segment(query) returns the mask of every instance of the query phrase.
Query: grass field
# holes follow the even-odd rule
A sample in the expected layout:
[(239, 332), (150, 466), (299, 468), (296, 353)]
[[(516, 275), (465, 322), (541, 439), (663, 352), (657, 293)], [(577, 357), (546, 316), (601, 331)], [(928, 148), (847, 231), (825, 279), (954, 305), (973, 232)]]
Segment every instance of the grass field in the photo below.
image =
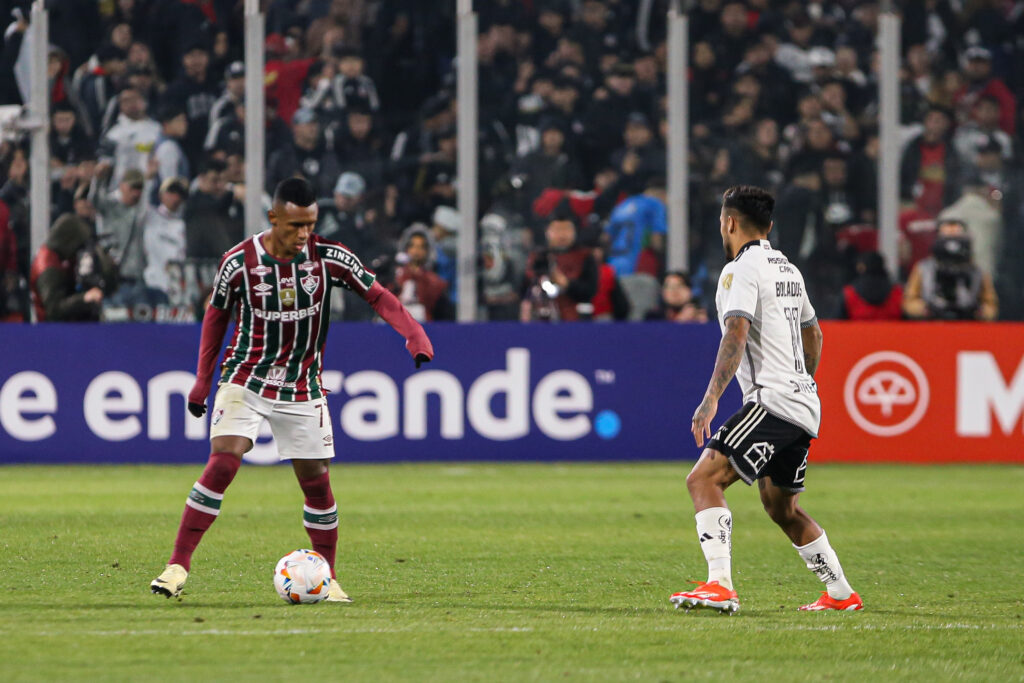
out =
[(169, 600), (149, 594), (148, 584), (165, 562), (186, 494), (201, 467), (5, 467), (0, 471), (0, 679), (4, 681), (295, 680), (333, 681), (692, 680), (1024, 680), (1024, 467), (812, 467), (803, 504), (826, 528), (850, 579), (867, 604), (861, 613), (798, 613), (797, 605), (816, 599), (821, 585), (761, 510), (754, 490), (739, 485), (729, 492), (734, 515), (734, 574), (743, 609), (734, 617), (672, 610), (667, 597), (706, 573), (683, 480), (686, 465), (632, 465), (337, 466), (333, 479), (342, 515), (339, 576), (355, 605), (286, 606), (273, 591), (270, 572), (280, 555), (309, 543), (301, 526), (301, 496), (289, 469), (244, 467), (226, 497), (221, 516), (199, 547), (183, 600)]

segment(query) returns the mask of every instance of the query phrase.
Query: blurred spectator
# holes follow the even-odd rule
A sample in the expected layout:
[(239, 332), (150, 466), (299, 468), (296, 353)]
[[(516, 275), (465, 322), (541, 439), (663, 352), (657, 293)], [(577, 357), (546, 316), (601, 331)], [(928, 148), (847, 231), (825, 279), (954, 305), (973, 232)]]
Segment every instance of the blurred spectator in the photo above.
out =
[(335, 180), (339, 173), (339, 161), (321, 131), (320, 125), (313, 112), (307, 109), (297, 110), (292, 119), (292, 142), (268, 154), (266, 190), (270, 194), (282, 179), (295, 176), (302, 177), (311, 182), (320, 197), (331, 196)]
[(316, 112), (321, 121), (339, 121), (350, 108), (373, 112), (379, 111), (380, 103), (374, 81), (363, 73), (364, 61), (359, 52), (351, 48), (342, 47), (331, 50), (337, 64), (333, 61), (326, 63), (317, 78), (315, 87), (302, 98), (301, 105)]
[(335, 148), (338, 158), (346, 169), (360, 174), (371, 187), (379, 186), (384, 181), (386, 162), (383, 140), (375, 129), (374, 115), (362, 105), (353, 104), (347, 108), (335, 134)]
[(380, 249), (366, 214), (367, 208), (363, 204), (363, 198), (366, 191), (366, 184), (362, 176), (353, 172), (345, 172), (339, 176), (334, 189), (332, 202), (322, 202), (318, 232), (327, 238), (343, 242), (362, 258), (371, 259), (370, 253), (376, 254)]
[(610, 158), (611, 164), (620, 175), (627, 190), (640, 193), (652, 177), (665, 175), (666, 159), (664, 145), (655, 145), (655, 139), (651, 124), (646, 115), (641, 112), (633, 112), (628, 116), (623, 134), (624, 146), (615, 151)]
[(517, 160), (510, 171), (512, 187), (520, 191), (523, 201), (523, 207), (529, 206), (546, 188), (555, 188), (562, 189), (578, 187), (582, 184), (582, 174), (578, 164), (565, 150), (566, 134), (561, 122), (552, 116), (541, 122), (541, 142), (540, 147)]
[(526, 271), (523, 290), (525, 295), (520, 309), (520, 319), (525, 322), (535, 320), (548, 322), (573, 321), (589, 318), (592, 313), (591, 301), (597, 292), (599, 275), (596, 261), (588, 249), (578, 246), (576, 242), (576, 225), (564, 211), (558, 211), (549, 223), (546, 232), (547, 244), (531, 256)]
[(146, 263), (144, 271), (144, 280), (148, 290), (155, 290), (156, 298), (153, 304), (166, 303), (178, 285), (169, 268), (170, 263), (182, 263), (186, 256), (186, 228), (184, 218), (184, 203), (189, 193), (187, 180), (172, 177), (164, 180), (159, 189), (160, 205), (148, 208), (143, 225), (143, 244)]
[(908, 317), (916, 319), (960, 320), (995, 320), (998, 314), (998, 301), (990, 275), (984, 272), (973, 262), (970, 237), (964, 224), (958, 221), (948, 220), (939, 223), (937, 237), (932, 249), (932, 255), (916, 264), (909, 277), (903, 299), (903, 311)]
[(0, 321), (15, 322), (25, 319), (21, 297), (21, 279), (18, 264), (17, 238), (10, 222), (10, 211), (6, 203), (0, 200)]
[(657, 309), (646, 314), (645, 319), (649, 321), (662, 320), (673, 322), (696, 322), (701, 323), (709, 321), (707, 312), (694, 297), (690, 278), (687, 273), (680, 271), (671, 271), (666, 273), (662, 281), (660, 305)]
[(229, 64), (224, 75), (224, 90), (210, 108), (209, 123), (209, 129), (204, 147), (209, 148), (213, 146), (210, 142), (210, 135), (214, 127), (225, 119), (229, 119), (235, 116), (236, 106), (240, 105), (244, 107), (245, 95), (245, 64), (241, 61), (236, 61)]
[(967, 165), (977, 168), (978, 155), (980, 150), (994, 144), (1005, 161), (1011, 163), (1014, 159), (1014, 145), (1012, 137), (1000, 128), (1001, 106), (999, 99), (993, 95), (981, 95), (974, 106), (972, 119), (958, 127), (953, 137), (953, 143), (962, 161)]
[(955, 149), (949, 142), (949, 134), (952, 123), (949, 113), (944, 109), (933, 106), (925, 116), (923, 133), (911, 141), (904, 150), (900, 169), (901, 197), (914, 201), (923, 212), (935, 216), (946, 205), (952, 201), (951, 195), (956, 191), (956, 182), (960, 174), (960, 162)]
[(449, 294), (453, 302), (457, 300), (457, 235), (461, 221), (461, 217), (457, 210), (449, 206), (438, 206), (433, 213), (431, 230), (433, 238), (435, 270), (449, 285)]
[(38, 321), (99, 321), (104, 297), (116, 287), (116, 268), (107, 254), (95, 244), (88, 224), (73, 214), (63, 214), (54, 224), (45, 243), (36, 254), (31, 267), (31, 283), (33, 303)]
[(181, 143), (187, 138), (189, 122), (186, 112), (178, 105), (169, 102), (162, 108), (159, 116), (161, 132), (154, 146), (151, 163), (155, 166), (154, 189), (149, 203), (156, 205), (160, 202), (158, 190), (166, 178), (190, 178), (190, 164)]
[(218, 259), (232, 247), (244, 239), (244, 185), (235, 185), (228, 189), (224, 178), (227, 168), (226, 162), (215, 158), (208, 158), (202, 166), (184, 208), (186, 256), (190, 258), (207, 259)]
[(101, 146), (104, 153), (102, 160), (113, 166), (109, 187), (116, 189), (124, 173), (130, 168), (145, 172), (148, 160), (161, 133), (161, 126), (146, 115), (148, 103), (139, 92), (131, 88), (125, 88), (119, 95), (120, 114), (116, 122), (107, 133)]
[(850, 320), (899, 320), (902, 316), (903, 290), (899, 284), (894, 284), (890, 278), (881, 255), (876, 252), (866, 252), (859, 255), (856, 265), (856, 276), (853, 282), (843, 288), (842, 297), (835, 318)]
[(392, 288), (405, 307), (416, 320), (423, 322), (454, 319), (454, 310), (447, 295), (448, 284), (432, 270), (434, 249), (430, 233), (424, 224), (414, 224), (403, 232), (399, 244), (398, 266), (395, 272), (395, 279)]
[(667, 216), (665, 182), (662, 176), (650, 180), (644, 193), (632, 196), (619, 204), (612, 212), (605, 229), (608, 242), (608, 262), (619, 276), (629, 275), (637, 271), (657, 275), (664, 250), (667, 227)]
[(142, 199), (145, 181), (143, 173), (136, 169), (129, 169), (124, 174), (116, 190), (109, 193), (99, 189), (95, 203), (101, 222), (98, 238), (107, 249), (118, 269), (118, 287), (113, 296), (118, 305), (130, 306), (140, 300), (145, 300), (143, 273), (145, 266), (145, 256), (143, 244), (143, 231), (147, 205)]
[(110, 44), (100, 46), (95, 55), (96, 64), (87, 74), (82, 77), (77, 88), (77, 97), (85, 116), (85, 124), (94, 136), (101, 132), (103, 118), (108, 106), (108, 102), (115, 94), (120, 84), (118, 82), (126, 70), (126, 52), (122, 49)]
[(78, 116), (74, 107), (68, 103), (62, 103), (54, 106), (49, 137), (51, 160), (51, 166), (75, 165), (86, 159), (95, 159), (94, 145), (85, 130), (78, 121)]
[(181, 75), (169, 85), (161, 101), (166, 104), (170, 103), (184, 110), (187, 118), (187, 131), (182, 142), (183, 150), (192, 167), (197, 168), (202, 155), (203, 144), (208, 131), (210, 112), (219, 95), (216, 78), (209, 72), (210, 54), (204, 40), (200, 38), (193, 41), (184, 52), (181, 61), (183, 68)]
[(1016, 99), (1002, 80), (992, 74), (992, 54), (988, 49), (978, 46), (966, 49), (963, 59), (963, 73), (967, 81), (954, 96), (954, 101), (960, 122), (965, 122), (969, 119), (976, 104), (982, 96), (989, 95), (997, 99), (1000, 105), (999, 127), (1012, 136), (1016, 130)]
[(505, 218), (495, 213), (484, 215), (480, 222), (479, 266), (481, 294), (481, 303), (486, 310), (488, 321), (518, 320), (520, 306), (519, 287), (522, 277), (522, 263), (517, 261), (517, 255), (513, 246), (508, 222)]
[(958, 200), (943, 210), (938, 217), (940, 227), (946, 221), (963, 225), (970, 237), (970, 254), (979, 268), (988, 275), (995, 273), (999, 255), (1003, 242), (1003, 221), (998, 199), (994, 199), (992, 190), (978, 174), (972, 174), (963, 180), (963, 192)]
[(412, 190), (419, 207), (419, 213), (431, 212), (443, 205), (450, 205), (456, 203), (456, 131), (454, 126), (437, 132), (437, 151), (423, 156), (416, 172)]

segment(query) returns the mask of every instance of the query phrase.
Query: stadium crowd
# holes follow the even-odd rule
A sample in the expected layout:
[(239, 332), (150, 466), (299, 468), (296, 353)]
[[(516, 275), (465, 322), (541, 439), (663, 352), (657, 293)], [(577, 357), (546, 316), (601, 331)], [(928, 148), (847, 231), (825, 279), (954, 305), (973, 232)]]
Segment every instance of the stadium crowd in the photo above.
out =
[[(708, 320), (723, 258), (718, 223), (721, 193), (734, 183), (763, 185), (777, 195), (774, 241), (803, 271), (819, 316), (870, 319), (1024, 319), (1024, 265), (1012, 246), (1024, 234), (1024, 195), (1020, 181), (1024, 128), (1017, 103), (1024, 95), (1024, 3), (998, 0), (919, 0), (894, 3), (902, 14), (900, 282), (892, 282), (877, 250), (878, 3), (861, 1), (701, 0), (687, 4), (690, 23), (690, 259), (687, 272), (666, 272), (666, 0), (490, 0), (479, 3), (479, 283), (481, 320)], [(0, 319), (26, 320), (31, 300), (41, 320), (194, 319), (220, 254), (243, 237), (246, 192), (268, 193), (284, 177), (303, 175), (321, 196), (319, 232), (348, 244), (421, 320), (452, 320), (457, 302), (455, 247), (460, 221), (457, 209), (454, 0), (267, 0), (266, 66), (266, 188), (244, 187), (244, 81), (241, 0), (49, 0), (53, 231), (38, 254), (28, 250), (28, 141), (8, 132), (0, 145)], [(0, 2), (7, 24), (0, 62), (0, 103), (20, 104), (18, 62), (27, 25), (28, 1)], [(338, 300), (336, 314), (354, 320), (367, 309)]]

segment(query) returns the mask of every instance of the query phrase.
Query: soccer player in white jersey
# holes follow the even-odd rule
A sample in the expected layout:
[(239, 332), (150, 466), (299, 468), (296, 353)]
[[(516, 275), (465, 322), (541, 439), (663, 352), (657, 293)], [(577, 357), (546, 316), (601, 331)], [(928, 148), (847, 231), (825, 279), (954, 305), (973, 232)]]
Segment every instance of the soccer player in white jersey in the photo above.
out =
[[(225, 354), (211, 421), (211, 451), (206, 467), (188, 496), (169, 563), (151, 585), (152, 592), (172, 598), (180, 594), (187, 578), (193, 551), (220, 511), (225, 491), (239, 469), (243, 454), (252, 448), (263, 419), (269, 421), (281, 460), (290, 460), (304, 496), (303, 523), (315, 551), (326, 557), (335, 579), (335, 557), (338, 534), (338, 513), (329, 478), (328, 463), (334, 457), (333, 434), (321, 380), (322, 352), (330, 321), (329, 304), (333, 288), (344, 287), (357, 293), (404, 338), (417, 367), (433, 358), (433, 348), (422, 327), (345, 245), (314, 234), (318, 213), (315, 192), (306, 180), (291, 177), (278, 184), (269, 216), (272, 228), (231, 248), (222, 259), (203, 323), (196, 383), (188, 396), (188, 410), (199, 419), (205, 414), (214, 368), (232, 312), (238, 314), (235, 332)], [(331, 582), (327, 602), (352, 602), (336, 581)]]
[(816, 602), (802, 606), (801, 610), (861, 610), (864, 604), (850, 585), (823, 529), (798, 504), (799, 493), (803, 491), (809, 445), (819, 429), (820, 405), (813, 376), (820, 360), (822, 335), (798, 269), (782, 253), (772, 248), (767, 238), (772, 226), (773, 196), (761, 188), (740, 185), (724, 192), (719, 225), (728, 262), (721, 274), (715, 300), (723, 336), (708, 389), (692, 420), (692, 432), (698, 447), (704, 446), (722, 394), (735, 374), (743, 392), (744, 407), (724, 423), (709, 441), (686, 481), (696, 512), (697, 535), (708, 564), (708, 579), (692, 590), (672, 594), (671, 601), (678, 608), (709, 607), (730, 614), (740, 609), (731, 575), (732, 516), (725, 501), (724, 490), (739, 479), (750, 486), (756, 479), (764, 509), (789, 538), (808, 568), (825, 584), (826, 590)]

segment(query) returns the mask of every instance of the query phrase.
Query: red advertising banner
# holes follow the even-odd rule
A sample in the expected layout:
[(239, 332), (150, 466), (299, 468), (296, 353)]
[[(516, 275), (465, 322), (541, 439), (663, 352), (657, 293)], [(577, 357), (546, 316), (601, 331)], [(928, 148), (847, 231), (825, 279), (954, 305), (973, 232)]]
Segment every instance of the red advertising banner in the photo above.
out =
[(816, 376), (823, 409), (820, 436), (810, 453), (817, 462), (999, 462), (1024, 464), (1024, 323), (881, 323), (823, 322), (824, 343), (822, 362)]

